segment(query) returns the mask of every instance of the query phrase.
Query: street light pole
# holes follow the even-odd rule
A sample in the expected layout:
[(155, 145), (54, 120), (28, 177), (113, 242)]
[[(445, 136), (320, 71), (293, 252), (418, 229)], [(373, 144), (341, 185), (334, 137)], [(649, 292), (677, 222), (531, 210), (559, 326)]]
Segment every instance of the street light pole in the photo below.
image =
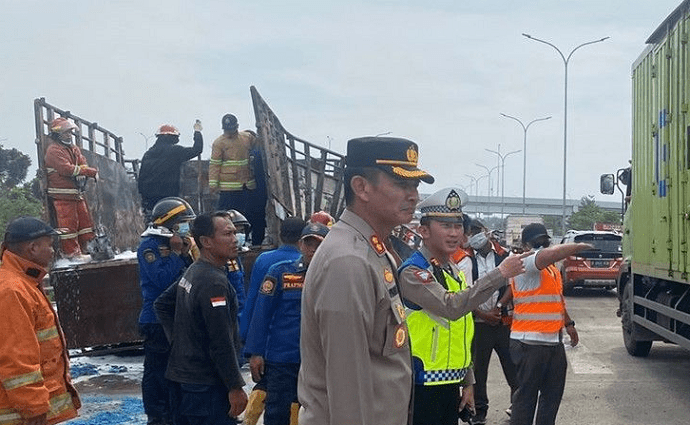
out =
[(564, 75), (564, 141), (563, 180), (562, 231), (564, 235), (566, 231), (566, 225), (565, 221), (566, 213), (566, 179), (567, 157), (567, 93), (568, 71), (568, 67), (569, 61), (575, 51), (587, 45), (593, 44), (605, 41), (610, 37), (604, 37), (600, 39), (583, 43), (571, 50), (567, 57), (554, 44), (531, 36), (531, 35), (523, 33), (522, 35), (527, 38), (547, 45), (555, 49), (563, 60), (565, 70)]
[(523, 207), (522, 212), (524, 216), (526, 209), (526, 152), (527, 132), (531, 124), (535, 123), (535, 122), (547, 120), (551, 118), (551, 116), (535, 119), (530, 122), (525, 126), (521, 120), (515, 117), (502, 113), (499, 114), (505, 117), (512, 119), (518, 122), (522, 126), (523, 130), (523, 190), (522, 194), (523, 200)]
[(514, 154), (521, 152), (521, 150), (517, 150), (509, 152), (505, 154), (500, 154), (500, 143), (497, 151), (485, 148), (486, 151), (496, 154), (500, 160), (500, 166), (499, 170), (501, 173), (501, 219), (505, 218), (504, 217), (504, 194), (505, 172), (505, 160), (509, 155)]
[(493, 167), (490, 169), (487, 167), (481, 164), (475, 163), (475, 165), (482, 168), (486, 170), (488, 178), (488, 185), (487, 183), (488, 190), (488, 194), (487, 203), (490, 203), (491, 199), (491, 174), (494, 170), (498, 169), (498, 165)]

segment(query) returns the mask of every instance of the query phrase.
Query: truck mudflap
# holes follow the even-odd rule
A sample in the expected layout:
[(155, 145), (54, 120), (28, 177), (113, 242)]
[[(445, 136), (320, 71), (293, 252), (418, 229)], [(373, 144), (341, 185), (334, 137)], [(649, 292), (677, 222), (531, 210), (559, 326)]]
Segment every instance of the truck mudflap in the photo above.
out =
[(50, 282), (54, 289), (54, 300), (57, 306), (59, 320), (64, 332), (68, 349), (74, 349), (137, 342), (142, 339), (138, 332), (138, 317), (142, 306), (137, 258), (117, 259), (107, 261), (76, 264), (55, 268), (50, 273)]

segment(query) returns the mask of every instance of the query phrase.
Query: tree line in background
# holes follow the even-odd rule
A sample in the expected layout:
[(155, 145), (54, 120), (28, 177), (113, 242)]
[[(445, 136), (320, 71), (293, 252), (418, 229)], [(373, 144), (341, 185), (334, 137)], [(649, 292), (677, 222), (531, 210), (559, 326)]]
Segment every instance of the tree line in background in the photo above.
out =
[[(594, 230), (594, 223), (621, 224), (621, 214), (618, 212), (605, 210), (596, 204), (593, 196), (585, 196), (581, 198), (578, 211), (572, 214), (567, 220), (567, 228), (574, 230)], [(503, 230), (505, 227), (505, 221), (499, 217), (495, 216), (489, 216), (480, 218), (484, 225), (491, 230)], [(547, 229), (556, 229), (557, 234), (562, 227), (562, 216), (543, 216), (544, 223)]]
[(30, 157), (15, 148), (6, 149), (0, 144), (0, 227), (3, 235), (8, 222), (17, 217), (22, 216), (42, 217), (43, 209), (43, 203), (40, 190), (39, 179), (36, 177), (29, 182), (25, 182), (31, 162)]

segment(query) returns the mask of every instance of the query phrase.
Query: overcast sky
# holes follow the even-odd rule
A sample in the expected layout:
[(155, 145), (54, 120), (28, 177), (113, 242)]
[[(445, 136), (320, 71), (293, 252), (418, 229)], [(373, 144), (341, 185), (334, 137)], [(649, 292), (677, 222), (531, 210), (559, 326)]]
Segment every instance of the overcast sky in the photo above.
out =
[[(190, 146), (194, 119), (203, 120), (205, 143), (202, 157), (209, 158), (211, 141), (220, 134), (220, 118), (228, 111), (237, 115), (242, 129), (255, 127), (249, 87), (254, 84), (291, 134), (344, 153), (348, 138), (384, 133), (412, 139), (420, 145), (420, 165), (436, 177), (436, 184), (419, 187), (425, 193), (448, 186), (470, 186), (469, 174), (478, 178), (487, 172), (474, 163), (495, 167), (498, 158), (484, 149), (506, 152), (523, 149), (523, 131), (517, 122), (500, 116), (501, 111), (527, 122), (550, 115), (552, 119), (531, 125), (527, 135), (527, 197), (561, 198), (563, 187), (563, 136), (564, 64), (555, 49), (521, 36), (523, 32), (557, 45), (566, 56), (576, 45), (609, 36), (605, 42), (583, 47), (573, 54), (568, 67), (568, 165), (567, 194), (570, 199), (595, 194), (599, 200), (618, 200), (598, 194), (599, 175), (625, 166), (630, 157), (631, 65), (645, 47), (645, 40), (681, 0), (637, 0), (408, 1), (310, 0), (284, 1), (121, 1), (107, 2), (68, 0), (57, 2), (26, 0), (0, 0), (0, 138), (4, 147), (16, 147), (36, 159), (32, 100), (43, 96), (50, 103), (100, 125), (124, 137), (126, 157), (142, 157), (147, 145), (141, 133), (152, 135), (161, 123), (172, 123), (182, 130), (181, 144)], [(505, 159), (505, 196), (522, 196), (523, 152)], [(480, 182), (480, 194), (487, 195), (487, 178)]]

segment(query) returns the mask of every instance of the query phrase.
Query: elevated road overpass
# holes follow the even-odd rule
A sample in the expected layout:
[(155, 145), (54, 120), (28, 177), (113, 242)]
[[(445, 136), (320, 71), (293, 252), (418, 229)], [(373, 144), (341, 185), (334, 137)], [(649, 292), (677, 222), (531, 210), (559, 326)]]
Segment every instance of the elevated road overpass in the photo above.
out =
[[(513, 214), (523, 214), (523, 201), (522, 197), (505, 197), (502, 211), (502, 206), (501, 197), (474, 196), (470, 196), (468, 204), (463, 210), (469, 213), (500, 214), (503, 210), (504, 215)], [(563, 198), (526, 198), (524, 214), (528, 214), (562, 216), (563, 206)], [(596, 201), (596, 205), (605, 210), (619, 212), (621, 211), (621, 205), (620, 198), (611, 196), (612, 201)], [(570, 216), (577, 211), (582, 199), (566, 199), (566, 216)], [(424, 198), (430, 194), (420, 194), (420, 199)]]

